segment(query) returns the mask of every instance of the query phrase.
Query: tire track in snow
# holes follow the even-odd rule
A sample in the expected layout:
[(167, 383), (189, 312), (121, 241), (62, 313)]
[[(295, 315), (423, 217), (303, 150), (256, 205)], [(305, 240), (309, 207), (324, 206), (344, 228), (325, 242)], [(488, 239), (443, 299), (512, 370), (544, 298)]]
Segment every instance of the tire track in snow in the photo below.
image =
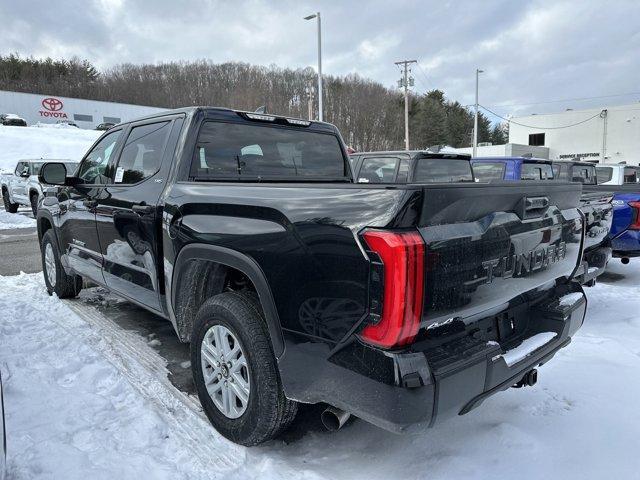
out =
[[(246, 453), (244, 447), (238, 446), (218, 435), (211, 426), (203, 412), (197, 399), (187, 395), (175, 388), (167, 378), (170, 373), (166, 367), (166, 362), (138, 335), (123, 330), (93, 307), (73, 300), (62, 301), (83, 321), (91, 327), (84, 335), (86, 340), (112, 364), (145, 399), (155, 405), (158, 414), (175, 429), (189, 446), (205, 468), (212, 468), (216, 473), (229, 472), (242, 467), (246, 460)], [(66, 321), (54, 320), (65, 329), (73, 328), (73, 324), (65, 325)]]

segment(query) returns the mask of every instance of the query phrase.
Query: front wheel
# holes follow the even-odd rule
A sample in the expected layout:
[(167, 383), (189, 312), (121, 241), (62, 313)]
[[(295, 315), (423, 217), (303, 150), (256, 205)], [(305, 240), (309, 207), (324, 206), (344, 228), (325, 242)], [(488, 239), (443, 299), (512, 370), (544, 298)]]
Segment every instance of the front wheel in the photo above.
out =
[(10, 198), (7, 190), (3, 190), (2, 194), (4, 207), (6, 212), (12, 213), (16, 213), (18, 210), (19, 205), (16, 203), (11, 203)]
[(66, 274), (60, 262), (60, 255), (57, 247), (57, 243), (52, 230), (47, 230), (43, 236), (41, 246), (41, 252), (43, 272), (46, 287), (49, 295), (55, 294), (60, 298), (71, 298), (76, 297), (82, 288), (82, 280), (80, 276)]
[(226, 292), (205, 300), (195, 319), (191, 342), (191, 360), (194, 379), (202, 406), (211, 423), (225, 437), (237, 443), (247, 446), (257, 445), (275, 437), (293, 421), (298, 405), (285, 397), (282, 387), (265, 320), (258, 302), (251, 293)]

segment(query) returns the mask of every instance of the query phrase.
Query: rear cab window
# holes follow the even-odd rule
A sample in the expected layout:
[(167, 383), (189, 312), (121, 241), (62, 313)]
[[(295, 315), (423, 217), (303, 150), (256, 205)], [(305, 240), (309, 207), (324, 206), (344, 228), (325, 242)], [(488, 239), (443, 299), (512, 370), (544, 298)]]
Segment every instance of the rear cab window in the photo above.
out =
[(349, 180), (348, 166), (338, 138), (335, 134), (287, 127), (206, 121), (201, 126), (190, 171), (190, 177), (196, 181), (233, 180), (251, 181), (278, 180), (332, 180), (345, 181)]
[(499, 180), (503, 180), (504, 176), (505, 164), (501, 162), (478, 162), (473, 164), (473, 172), (476, 179), (482, 182), (494, 181)]
[(396, 171), (399, 163), (399, 159), (395, 157), (365, 157), (357, 177), (357, 183), (395, 183)]
[(552, 165), (544, 163), (534, 163), (524, 162), (521, 167), (521, 180), (549, 180), (554, 178), (553, 175)]
[(470, 161), (467, 159), (443, 158), (416, 158), (415, 163), (414, 171), (412, 183), (441, 183), (464, 182), (473, 182), (474, 178)]
[(585, 165), (574, 165), (572, 175), (572, 181), (581, 183), (587, 185), (596, 185), (596, 171), (595, 166)]

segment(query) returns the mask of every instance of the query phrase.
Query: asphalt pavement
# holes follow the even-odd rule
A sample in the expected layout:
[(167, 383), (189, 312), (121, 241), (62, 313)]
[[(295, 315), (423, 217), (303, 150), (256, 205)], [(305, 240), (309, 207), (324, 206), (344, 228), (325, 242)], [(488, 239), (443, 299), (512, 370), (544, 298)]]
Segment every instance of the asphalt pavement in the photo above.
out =
[(41, 260), (36, 228), (26, 228), (21, 229), (0, 230), (0, 275), (6, 276), (19, 274), (20, 272), (33, 273), (42, 271)]

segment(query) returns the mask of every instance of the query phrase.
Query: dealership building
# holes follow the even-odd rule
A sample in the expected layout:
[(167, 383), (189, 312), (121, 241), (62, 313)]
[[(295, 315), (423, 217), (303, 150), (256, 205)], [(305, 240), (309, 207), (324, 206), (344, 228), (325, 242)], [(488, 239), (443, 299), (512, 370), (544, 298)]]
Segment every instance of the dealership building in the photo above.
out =
[(99, 124), (104, 122), (117, 123), (128, 121), (139, 117), (164, 111), (167, 109), (153, 107), (64, 97), (42, 94), (35, 94), (5, 91), (0, 91), (0, 113), (10, 113), (15, 114), (25, 119), (28, 125), (39, 123), (55, 123), (61, 121), (75, 122), (80, 128), (93, 129)]
[(568, 110), (560, 113), (538, 114), (512, 118), (509, 124), (509, 143), (532, 147), (544, 147), (548, 149), (548, 159), (577, 159), (597, 163), (615, 163), (624, 162), (635, 165), (640, 164), (640, 103), (619, 106), (584, 110)]

